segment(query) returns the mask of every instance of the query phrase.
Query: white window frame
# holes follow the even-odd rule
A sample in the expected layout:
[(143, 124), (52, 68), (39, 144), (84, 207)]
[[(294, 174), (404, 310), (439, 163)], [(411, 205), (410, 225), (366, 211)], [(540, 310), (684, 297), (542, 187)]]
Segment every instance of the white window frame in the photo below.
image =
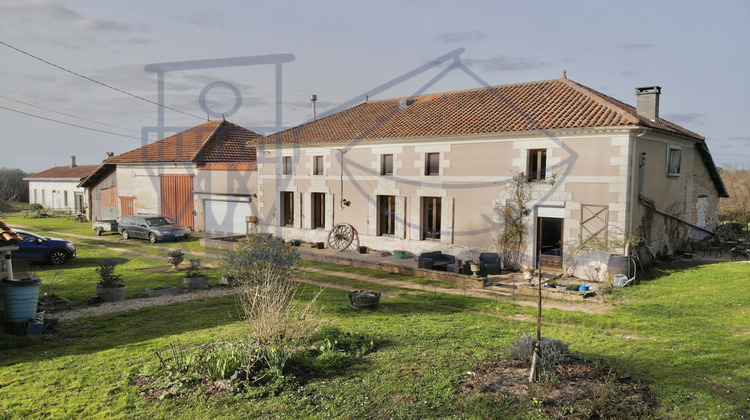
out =
[[(674, 177), (680, 176), (681, 172), (681, 162), (682, 158), (681, 155), (681, 147), (677, 145), (667, 145), (666, 162), (666, 172), (667, 176)], [(676, 151), (678, 158), (676, 170), (672, 164), (673, 154)]]
[(325, 173), (325, 160), (324, 156), (320, 155), (316, 155), (314, 156), (313, 157), (313, 175), (316, 176), (323, 176)]
[(293, 162), (292, 160), (292, 156), (282, 156), (282, 175), (291, 175), (293, 170), (292, 167)]

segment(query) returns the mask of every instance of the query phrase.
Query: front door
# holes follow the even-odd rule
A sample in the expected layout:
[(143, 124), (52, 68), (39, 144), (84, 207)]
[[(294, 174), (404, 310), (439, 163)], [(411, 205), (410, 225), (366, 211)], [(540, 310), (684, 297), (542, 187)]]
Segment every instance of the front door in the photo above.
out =
[(537, 252), (540, 268), (544, 271), (562, 272), (562, 247), (563, 239), (562, 235), (563, 229), (563, 219), (551, 217), (537, 217)]

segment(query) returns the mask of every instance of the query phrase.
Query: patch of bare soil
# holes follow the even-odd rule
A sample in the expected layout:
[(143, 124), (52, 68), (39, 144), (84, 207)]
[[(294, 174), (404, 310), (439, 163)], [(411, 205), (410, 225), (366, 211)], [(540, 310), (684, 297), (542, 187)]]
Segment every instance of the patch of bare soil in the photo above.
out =
[(618, 377), (606, 369), (578, 361), (555, 367), (553, 371), (542, 374), (542, 381), (533, 384), (528, 382), (530, 367), (528, 361), (496, 358), (487, 360), (480, 365), (476, 372), (468, 372), (465, 380), (458, 385), (459, 392), (466, 396), (478, 394), (489, 395), (507, 404), (510, 400), (510, 406), (520, 412), (534, 410), (554, 419), (628, 419), (649, 417), (656, 406), (656, 401), (649, 388), (628, 378)]

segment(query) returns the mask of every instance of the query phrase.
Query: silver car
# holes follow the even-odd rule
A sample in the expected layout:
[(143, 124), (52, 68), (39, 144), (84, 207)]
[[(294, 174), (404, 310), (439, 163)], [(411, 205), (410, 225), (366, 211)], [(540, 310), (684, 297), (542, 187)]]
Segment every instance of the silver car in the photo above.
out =
[(189, 237), (191, 232), (190, 228), (181, 226), (166, 217), (159, 215), (128, 215), (121, 218), (119, 222), (118, 231), (124, 239), (136, 238), (147, 239), (153, 243), (169, 241), (170, 242), (176, 239), (181, 239), (185, 240)]

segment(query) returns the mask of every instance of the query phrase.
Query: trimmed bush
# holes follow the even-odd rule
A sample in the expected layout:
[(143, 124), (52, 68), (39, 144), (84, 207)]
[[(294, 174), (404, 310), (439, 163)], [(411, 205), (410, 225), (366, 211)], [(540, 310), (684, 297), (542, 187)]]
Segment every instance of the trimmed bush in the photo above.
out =
[[(554, 365), (560, 365), (569, 362), (571, 358), (571, 354), (567, 344), (560, 340), (542, 337), (540, 343), (540, 361), (542, 366), (548, 368)], [(522, 359), (531, 362), (533, 355), (533, 351), (536, 341), (536, 337), (529, 335), (524, 335), (514, 341), (510, 350), (510, 358)]]

